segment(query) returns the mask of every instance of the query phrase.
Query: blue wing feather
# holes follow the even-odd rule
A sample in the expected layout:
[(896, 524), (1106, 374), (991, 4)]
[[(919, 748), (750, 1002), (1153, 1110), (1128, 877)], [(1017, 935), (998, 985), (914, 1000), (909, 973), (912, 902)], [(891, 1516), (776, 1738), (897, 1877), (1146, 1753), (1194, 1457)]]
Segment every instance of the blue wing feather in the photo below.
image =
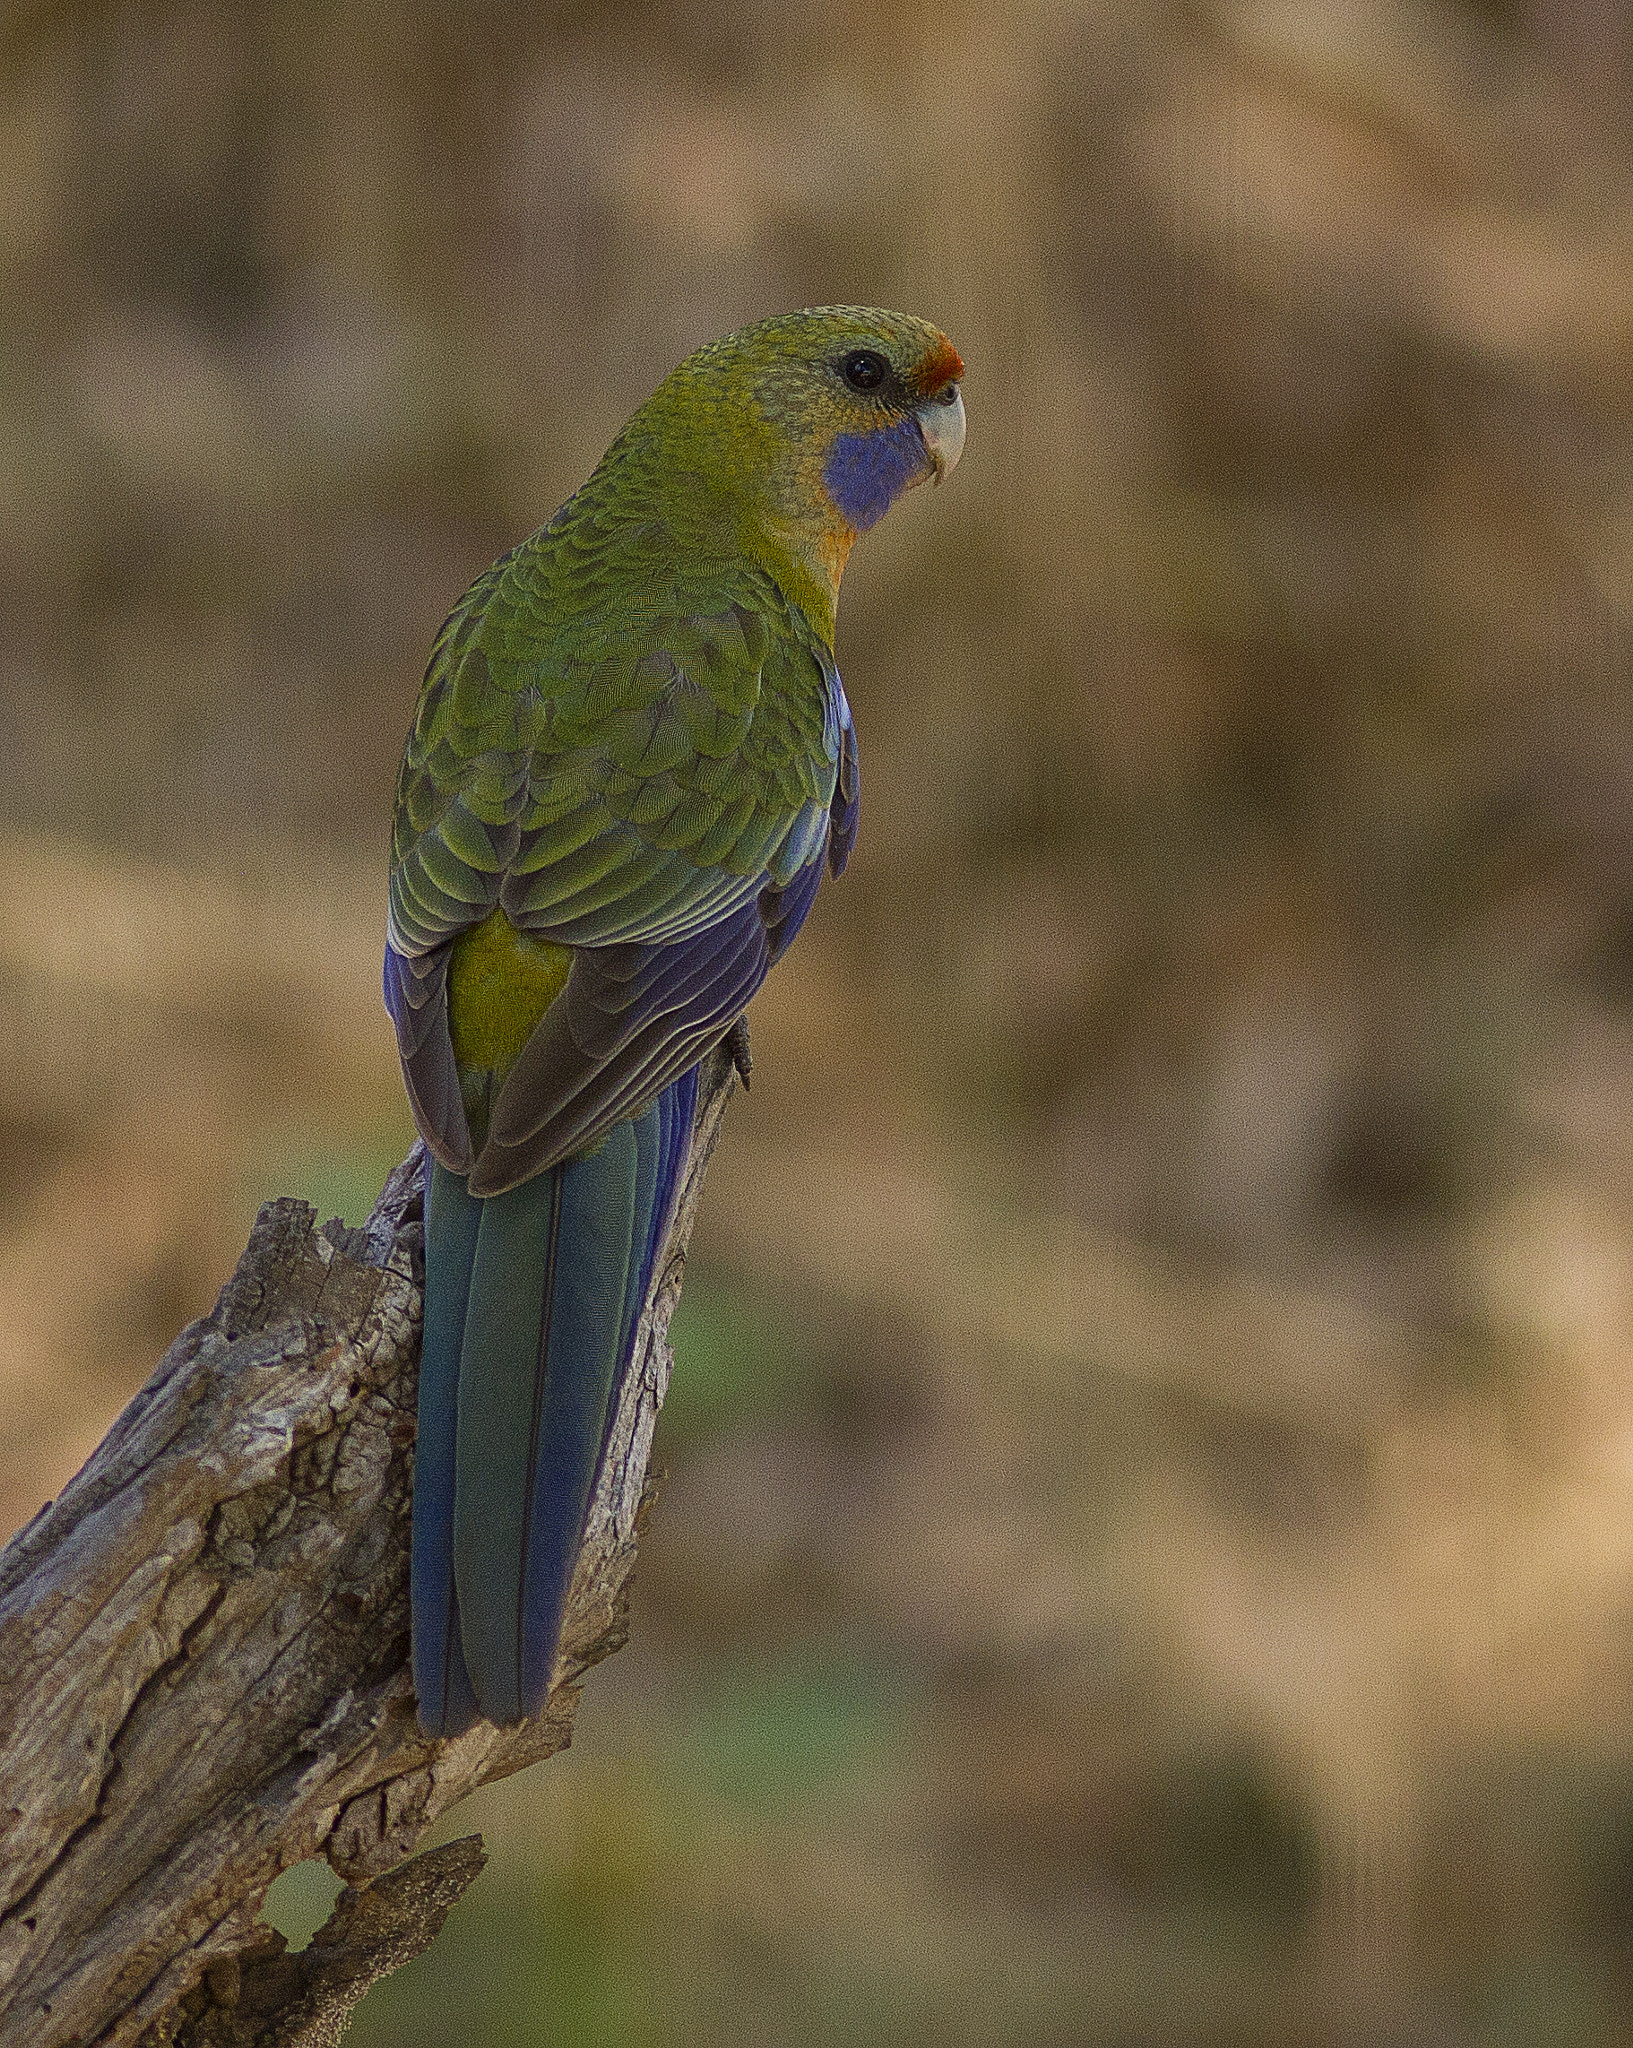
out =
[(771, 935), (760, 903), (749, 902), (730, 918), (678, 946), (582, 949), (577, 955), (564, 992), (537, 1026), (494, 1099), (486, 1140), (471, 1172), (472, 1193), (489, 1194), (514, 1186), (550, 1163), (582, 1153), (621, 1119), (633, 1114), (696, 1062), (742, 1013), (771, 965)]

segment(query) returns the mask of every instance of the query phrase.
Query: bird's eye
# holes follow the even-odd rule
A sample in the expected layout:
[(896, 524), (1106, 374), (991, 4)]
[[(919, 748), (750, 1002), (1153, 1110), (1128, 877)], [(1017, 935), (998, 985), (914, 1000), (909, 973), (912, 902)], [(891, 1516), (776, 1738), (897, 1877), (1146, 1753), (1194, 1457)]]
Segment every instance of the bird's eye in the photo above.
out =
[(876, 390), (884, 383), (889, 367), (881, 355), (871, 350), (856, 350), (846, 356), (842, 365), (842, 373), (847, 383), (855, 390), (869, 392)]

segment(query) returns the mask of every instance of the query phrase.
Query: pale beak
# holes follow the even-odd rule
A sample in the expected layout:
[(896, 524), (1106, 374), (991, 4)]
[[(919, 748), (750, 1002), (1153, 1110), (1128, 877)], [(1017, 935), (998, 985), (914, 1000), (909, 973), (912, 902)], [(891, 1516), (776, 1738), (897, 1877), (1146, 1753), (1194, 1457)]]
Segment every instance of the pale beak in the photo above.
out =
[(965, 413), (959, 384), (950, 383), (914, 409), (914, 416), (919, 426), (938, 483), (956, 466), (962, 451), (965, 435)]

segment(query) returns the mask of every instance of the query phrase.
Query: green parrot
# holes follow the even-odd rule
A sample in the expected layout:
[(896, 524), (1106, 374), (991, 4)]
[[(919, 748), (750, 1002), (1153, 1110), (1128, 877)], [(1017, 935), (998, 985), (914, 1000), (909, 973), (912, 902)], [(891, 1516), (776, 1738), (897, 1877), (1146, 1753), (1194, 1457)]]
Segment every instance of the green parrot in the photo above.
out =
[(962, 359), (936, 327), (896, 312), (836, 306), (772, 317), (699, 349), (668, 375), (566, 505), (476, 581), (443, 625), (431, 655), (396, 789), (384, 985), (412, 1109), (427, 1149), (425, 1313), (412, 1521), (412, 1654), (420, 1724), (432, 1736), (531, 1716), (548, 1693), (567, 1596), (619, 1383), (689, 1148), (700, 1060), (728, 1034), (805, 919), (823, 871), (841, 872), (857, 834), (856, 734), (832, 650), (839, 581), (852, 544), (906, 488), (950, 471), (963, 448)]

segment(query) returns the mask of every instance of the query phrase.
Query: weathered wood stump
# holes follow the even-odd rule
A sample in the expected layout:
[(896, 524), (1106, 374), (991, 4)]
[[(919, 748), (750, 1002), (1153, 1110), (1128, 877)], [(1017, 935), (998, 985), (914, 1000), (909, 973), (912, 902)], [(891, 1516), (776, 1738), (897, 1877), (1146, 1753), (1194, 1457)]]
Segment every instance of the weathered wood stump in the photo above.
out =
[[(391, 1175), (365, 1226), (352, 1231), (286, 1199), (267, 1205), (214, 1311), (181, 1334), (82, 1470), (0, 1554), (0, 2042), (4, 2048), (191, 2047), (319, 2048), (338, 2039), (366, 1986), (421, 1951), (481, 1864), (480, 1842), (453, 1843), (403, 1865), (430, 1824), (478, 1785), (546, 1757), (569, 1742), (581, 1673), (621, 1645), (651, 1438), (671, 1366), (666, 1336), (705, 1167), (734, 1083), (724, 1052), (709, 1068), (676, 1217), (645, 1311), (580, 1558), (554, 1690), (537, 1720), (505, 1731), (483, 1724), (448, 1742), (418, 1733), (408, 1663), (409, 1510), (421, 1308), (421, 1159), (418, 1149)], [(298, 1957), (257, 1918), (272, 1880), (287, 1866), (320, 1854), (350, 1883), (329, 1923)]]

